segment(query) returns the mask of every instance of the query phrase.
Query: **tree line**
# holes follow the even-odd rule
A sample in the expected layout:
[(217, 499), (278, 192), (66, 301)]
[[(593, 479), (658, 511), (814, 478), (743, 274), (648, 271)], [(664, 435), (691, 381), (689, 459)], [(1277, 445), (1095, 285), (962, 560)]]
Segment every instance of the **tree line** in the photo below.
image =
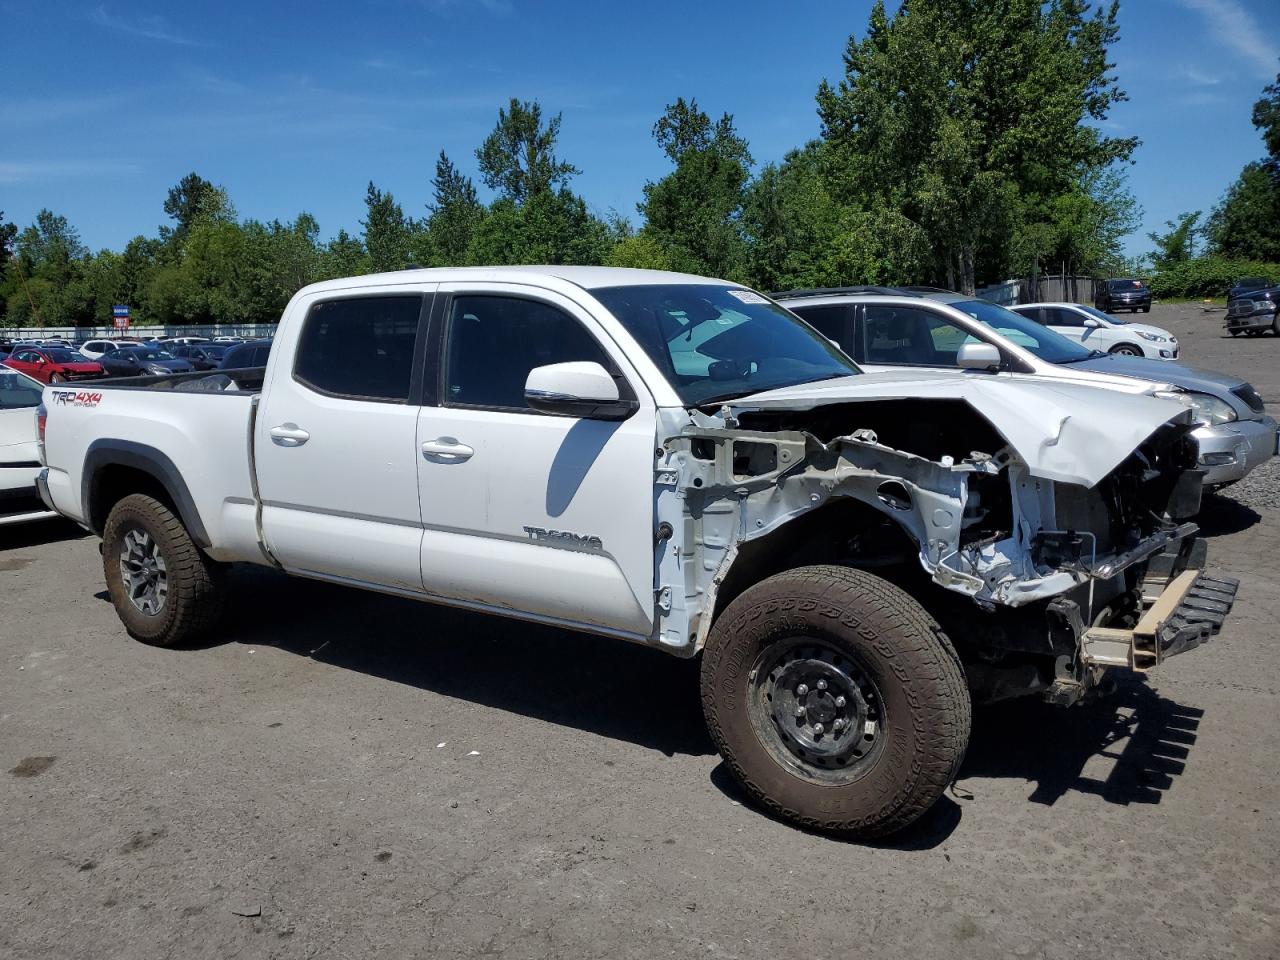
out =
[(510, 100), (474, 155), (474, 171), (493, 199), (482, 201), (475, 180), (441, 151), (419, 215), (370, 181), (360, 231), (324, 238), (314, 217), (303, 211), (292, 221), (241, 219), (225, 189), (193, 171), (170, 190), (162, 206), (169, 221), (152, 236), (137, 236), (120, 251), (88, 251), (67, 218), (45, 209), (22, 231), (0, 218), (0, 324), (105, 324), (115, 303), (130, 303), (136, 323), (272, 321), (297, 288), (317, 280), (422, 265), (566, 263), (648, 267), (719, 276), (767, 290), (858, 283), (930, 283), (971, 292), (984, 282), (1048, 272), (1114, 271), (1121, 262), (1120, 240), (1137, 226), (1141, 213), (1124, 180), (1137, 139), (1106, 136), (1100, 124), (1124, 97), (1106, 56), (1118, 36), (1118, 3), (1098, 6), (1079, 0), (914, 0), (891, 14), (877, 1), (864, 34), (849, 37), (838, 81), (820, 83), (815, 97), (821, 135), (776, 162), (757, 167), (729, 112), (713, 119), (692, 97), (669, 104), (652, 126), (653, 139), (669, 165), (664, 175), (644, 185), (637, 220), (593, 210), (572, 187), (580, 169), (559, 153), (562, 118), (535, 101)]

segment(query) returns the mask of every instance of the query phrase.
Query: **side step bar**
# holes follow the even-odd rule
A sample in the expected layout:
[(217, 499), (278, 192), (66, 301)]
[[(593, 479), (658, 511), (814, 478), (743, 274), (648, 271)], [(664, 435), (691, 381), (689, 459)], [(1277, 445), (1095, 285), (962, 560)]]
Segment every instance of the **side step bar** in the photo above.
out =
[(1081, 634), (1080, 649), (1082, 663), (1094, 667), (1125, 667), (1138, 672), (1145, 672), (1157, 666), (1166, 658), (1194, 649), (1217, 634), (1231, 609), (1239, 586), (1239, 580), (1227, 577), (1215, 577), (1191, 568), (1177, 575), (1143, 613), (1137, 625), (1131, 629), (1092, 627)]

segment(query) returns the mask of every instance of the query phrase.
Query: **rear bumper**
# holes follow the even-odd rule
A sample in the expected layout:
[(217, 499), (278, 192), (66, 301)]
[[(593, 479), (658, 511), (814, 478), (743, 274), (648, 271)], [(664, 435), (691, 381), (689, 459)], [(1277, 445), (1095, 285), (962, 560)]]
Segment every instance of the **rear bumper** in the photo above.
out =
[(1200, 447), (1199, 466), (1205, 472), (1203, 481), (1206, 486), (1217, 486), (1238, 481), (1277, 453), (1277, 421), (1268, 416), (1255, 420), (1234, 421), (1209, 427), (1200, 427), (1192, 433)]
[(49, 468), (42, 469), (36, 477), (35, 481), (36, 489), (41, 500), (50, 511), (56, 511), (48, 485), (48, 480)]

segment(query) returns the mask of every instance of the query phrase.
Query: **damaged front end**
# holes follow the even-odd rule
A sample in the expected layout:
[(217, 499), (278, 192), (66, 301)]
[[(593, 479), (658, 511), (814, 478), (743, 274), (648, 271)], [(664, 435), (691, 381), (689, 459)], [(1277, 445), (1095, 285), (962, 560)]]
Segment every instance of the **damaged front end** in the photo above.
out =
[(1159, 425), (1119, 463), (1095, 462), (1100, 478), (1090, 485), (1062, 479), (1072, 454), (1060, 445), (1080, 442), (1062, 417), (1047, 456), (1010, 442), (995, 422), (966, 398), (897, 398), (753, 405), (749, 401), (711, 413), (670, 411), (656, 467), (656, 502), (661, 531), (657, 589), (661, 642), (691, 653), (701, 648), (716, 613), (746, 587), (782, 569), (816, 562), (868, 567), (905, 587), (942, 624), (961, 653), (976, 697), (994, 699), (1042, 691), (1053, 702), (1072, 703), (1096, 691), (1109, 667), (1143, 670), (1216, 634), (1234, 596), (1234, 582), (1203, 576), (1204, 545), (1187, 519), (1198, 511), (1201, 482), (1187, 416), (1145, 410)]

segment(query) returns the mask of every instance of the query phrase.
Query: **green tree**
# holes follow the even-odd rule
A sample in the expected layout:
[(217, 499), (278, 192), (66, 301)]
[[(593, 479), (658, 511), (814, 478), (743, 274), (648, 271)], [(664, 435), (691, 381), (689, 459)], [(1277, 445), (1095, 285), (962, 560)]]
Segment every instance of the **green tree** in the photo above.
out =
[(429, 215), (426, 222), (427, 254), (423, 259), (433, 265), (459, 265), (465, 263), (469, 246), (476, 229), (484, 215), (484, 208), (477, 198), (476, 188), (471, 180), (460, 172), (442, 149), (437, 160), (435, 177), (432, 181), (433, 201), (428, 207)]
[(1262, 97), (1253, 105), (1252, 122), (1262, 135), (1269, 156), (1267, 162), (1273, 176), (1280, 176), (1280, 73), (1275, 82), (1264, 88)]
[(566, 185), (581, 170), (555, 156), (554, 150), (559, 134), (562, 116), (558, 114), (543, 125), (541, 107), (537, 101), (520, 101), (511, 97), (508, 109), (500, 109), (496, 126), (476, 152), (481, 176), (486, 185), (499, 193), (500, 197), (520, 205), (534, 196)]
[(403, 269), (410, 261), (417, 226), (411, 218), (407, 218), (391, 193), (381, 191), (370, 181), (367, 189), (366, 198), (367, 218), (361, 222), (364, 227), (364, 244), (373, 272), (383, 272)]
[[(889, 17), (881, 0), (876, 1), (865, 38), (851, 37), (844, 55), (844, 76), (835, 87), (824, 80), (817, 96), (824, 137), (830, 145), (828, 175), (837, 200), (867, 209), (891, 210), (925, 229), (936, 251), (937, 272), (968, 293), (975, 289), (980, 248), (1005, 249), (1017, 222), (1009, 214), (1070, 190), (1084, 171), (1095, 171), (1131, 156), (1136, 139), (1103, 137), (1091, 123), (1104, 120), (1111, 106), (1125, 97), (1108, 71), (1107, 48), (1118, 38), (1117, 3), (1089, 15), (1090, 4), (1077, 0), (1006, 0), (996, 4), (961, 0), (911, 0)], [(985, 266), (992, 273), (1005, 267), (1000, 263)]]
[(364, 246), (358, 238), (351, 237), (344, 228), (324, 247), (322, 274), (327, 279), (359, 275), (369, 271), (368, 260)]
[(1196, 238), (1202, 230), (1199, 225), (1201, 211), (1180, 214), (1176, 219), (1166, 221), (1166, 232), (1150, 232), (1147, 237), (1154, 243), (1156, 248), (1150, 255), (1157, 272), (1173, 265), (1194, 259)]
[(602, 264), (615, 244), (608, 225), (589, 211), (584, 201), (562, 186), (558, 191), (539, 191), (519, 205), (507, 197), (496, 201), (475, 230), (467, 257), (468, 262), (482, 264)]
[(236, 212), (225, 189), (201, 177), (193, 171), (185, 176), (169, 190), (163, 205), (164, 212), (176, 223), (176, 227), (161, 226), (161, 238), (180, 244), (192, 227), (199, 223), (220, 222), (230, 222), (236, 220)]
[(740, 220), (752, 161), (746, 141), (738, 135), (727, 112), (714, 124), (693, 100), (670, 103), (652, 129), (655, 139), (676, 168), (661, 180), (644, 184), (644, 199), (637, 207), (646, 220), (645, 230), (665, 248), (668, 258), (680, 270), (737, 279), (745, 278), (747, 267), (747, 247)]
[(1204, 231), (1213, 251), (1225, 257), (1280, 262), (1280, 190), (1266, 163), (1256, 162), (1247, 165), (1211, 213)]

